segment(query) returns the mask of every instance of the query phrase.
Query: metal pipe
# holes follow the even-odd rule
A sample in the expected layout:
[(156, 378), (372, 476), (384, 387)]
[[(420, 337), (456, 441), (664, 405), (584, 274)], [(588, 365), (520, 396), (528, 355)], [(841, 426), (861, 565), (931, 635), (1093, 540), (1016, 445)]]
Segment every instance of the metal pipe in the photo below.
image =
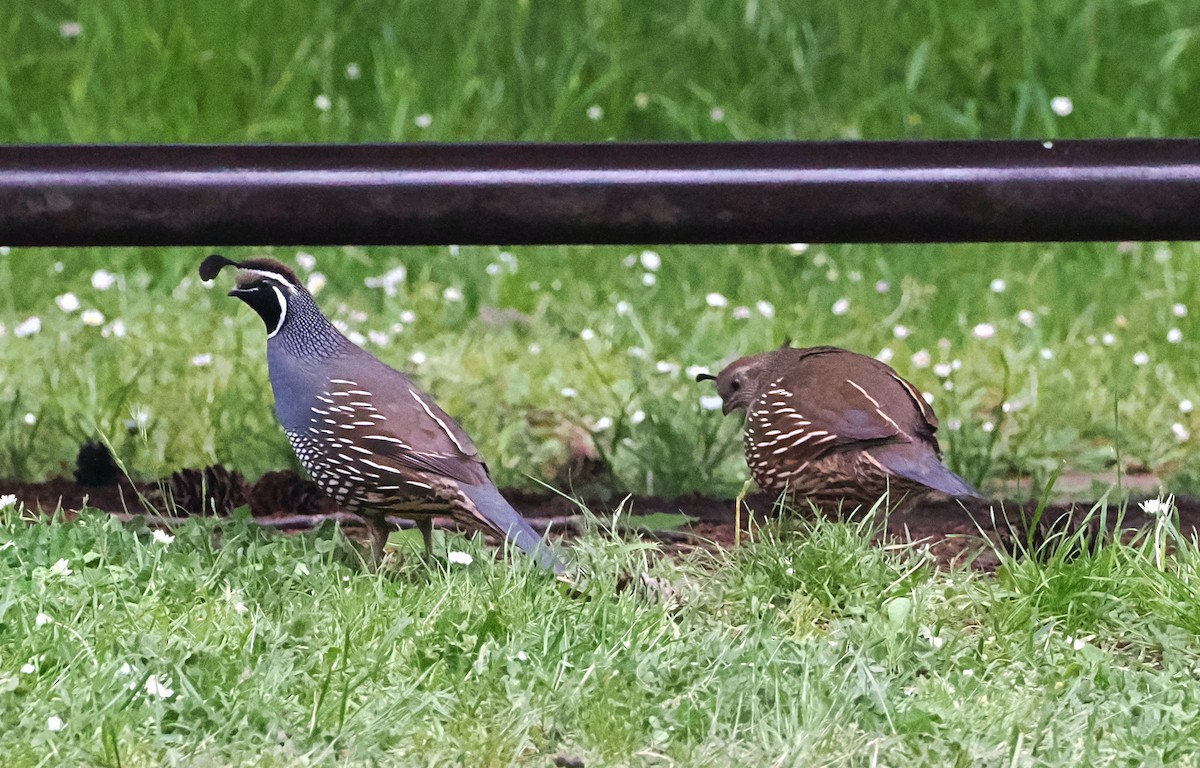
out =
[(1200, 140), (1131, 139), (1046, 142), (803, 142), (691, 144), (126, 145), (0, 146), (0, 244), (17, 246), (222, 245), (879, 242), (1200, 240)]

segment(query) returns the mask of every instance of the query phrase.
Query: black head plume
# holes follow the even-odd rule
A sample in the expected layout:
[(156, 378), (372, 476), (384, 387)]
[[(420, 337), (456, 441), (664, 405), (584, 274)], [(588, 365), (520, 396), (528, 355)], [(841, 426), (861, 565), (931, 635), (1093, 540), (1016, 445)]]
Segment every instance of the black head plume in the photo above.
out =
[(712, 381), (716, 381), (717, 377), (711, 374), (707, 373), (700, 373), (696, 375), (695, 380), (697, 382), (701, 382), (710, 380)]
[(208, 256), (201, 264), (199, 268), (199, 274), (202, 280), (206, 281), (210, 281), (214, 279), (224, 267), (229, 266), (239, 267), (239, 264), (219, 254), (214, 253)]

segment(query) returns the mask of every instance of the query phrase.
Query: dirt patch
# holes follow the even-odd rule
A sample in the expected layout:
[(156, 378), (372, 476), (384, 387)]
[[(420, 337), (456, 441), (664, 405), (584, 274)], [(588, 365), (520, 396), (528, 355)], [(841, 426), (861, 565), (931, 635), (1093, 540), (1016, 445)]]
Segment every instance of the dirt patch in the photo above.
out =
[[(106, 464), (107, 454), (93, 445), (82, 448), (74, 478), (57, 478), (41, 483), (0, 481), (0, 494), (13, 494), (29, 509), (51, 513), (60, 509), (69, 516), (86, 507), (123, 517), (145, 516), (167, 526), (194, 515), (225, 515), (245, 505), (260, 524), (288, 531), (308, 529), (334, 519), (351, 532), (363, 526), (356, 516), (341, 512), (312, 482), (292, 471), (270, 472), (254, 483), (221, 466), (184, 470), (155, 483), (132, 483)], [(1093, 504), (1078, 502), (1049, 505), (1039, 515), (1035, 504), (976, 499), (933, 499), (903, 506), (872, 525), (878, 542), (926, 547), (940, 565), (968, 564), (979, 570), (993, 570), (998, 562), (997, 551), (1026, 556), (1060, 539), (1074, 537), (1077, 544), (1084, 547), (1113, 535), (1129, 541), (1152, 529), (1155, 521), (1136, 504), (1130, 504), (1122, 520), (1088, 515)], [(699, 548), (731, 547), (735, 540), (735, 501), (691, 495), (674, 498), (630, 496), (616, 522), (620, 530), (660, 541), (668, 552), (680, 554)], [(557, 494), (508, 489), (503, 494), (538, 530), (556, 538), (571, 539), (591, 524), (612, 525), (612, 503), (592, 505), (603, 515), (591, 517), (580, 503)], [(809, 510), (782, 509), (773, 495), (748, 496), (741, 520), (744, 536), (765, 521), (784, 515), (797, 519), (814, 514)], [(1200, 499), (1176, 499), (1180, 532), (1194, 540), (1200, 532)], [(435, 521), (441, 527), (456, 527), (447, 519)], [(397, 527), (410, 527), (410, 522), (396, 518)]]

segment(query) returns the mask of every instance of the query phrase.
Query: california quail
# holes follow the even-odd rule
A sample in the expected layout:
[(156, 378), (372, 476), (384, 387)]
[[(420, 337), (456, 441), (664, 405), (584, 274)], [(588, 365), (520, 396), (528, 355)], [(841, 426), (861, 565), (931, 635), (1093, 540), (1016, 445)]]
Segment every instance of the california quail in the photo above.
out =
[(745, 457), (753, 478), (764, 491), (789, 491), (828, 511), (873, 504), (885, 496), (894, 501), (935, 491), (954, 496), (976, 496), (974, 489), (940, 462), (936, 416), (919, 391), (884, 363), (860, 354), (828, 347), (786, 348), (734, 361), (715, 376), (700, 373), (696, 381), (715, 380), (725, 415), (738, 408), (746, 409), (744, 437)]
[(267, 356), (276, 414), (301, 462), (318, 486), (346, 510), (361, 515), (368, 524), (376, 563), (380, 561), (387, 534), (386, 515), (414, 518), (423, 535), (426, 551), (430, 552), (433, 515), (445, 515), (470, 527), (496, 533), (533, 557), (542, 566), (560, 573), (565, 568), (524, 519), (500, 496), (474, 444), (458, 424), (406, 377), (350, 341), (331, 324), (290, 268), (271, 258), (254, 258), (237, 263), (214, 253), (200, 265), (200, 278), (211, 281), (226, 265), (239, 268), (236, 286), (229, 294), (244, 301), (260, 315), (267, 329)]

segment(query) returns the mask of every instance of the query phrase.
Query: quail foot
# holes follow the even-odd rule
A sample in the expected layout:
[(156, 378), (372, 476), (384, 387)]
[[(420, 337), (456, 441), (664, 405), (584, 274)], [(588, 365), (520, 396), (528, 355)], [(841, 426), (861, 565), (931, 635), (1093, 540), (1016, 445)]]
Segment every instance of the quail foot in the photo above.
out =
[(387, 515), (413, 519), (422, 533), (427, 554), (431, 549), (432, 518), (445, 515), (469, 527), (494, 533), (529, 555), (541, 566), (561, 574), (564, 564), (498, 492), (475, 445), (459, 425), (409, 379), (349, 340), (331, 324), (291, 268), (269, 257), (236, 262), (214, 253), (200, 265), (200, 278), (212, 281), (226, 265), (238, 268), (236, 285), (229, 293), (254, 309), (266, 325), (268, 367), (277, 415), (299, 460), (319, 487), (343, 508), (362, 517), (369, 527), (374, 563), (379, 564), (388, 533)]

